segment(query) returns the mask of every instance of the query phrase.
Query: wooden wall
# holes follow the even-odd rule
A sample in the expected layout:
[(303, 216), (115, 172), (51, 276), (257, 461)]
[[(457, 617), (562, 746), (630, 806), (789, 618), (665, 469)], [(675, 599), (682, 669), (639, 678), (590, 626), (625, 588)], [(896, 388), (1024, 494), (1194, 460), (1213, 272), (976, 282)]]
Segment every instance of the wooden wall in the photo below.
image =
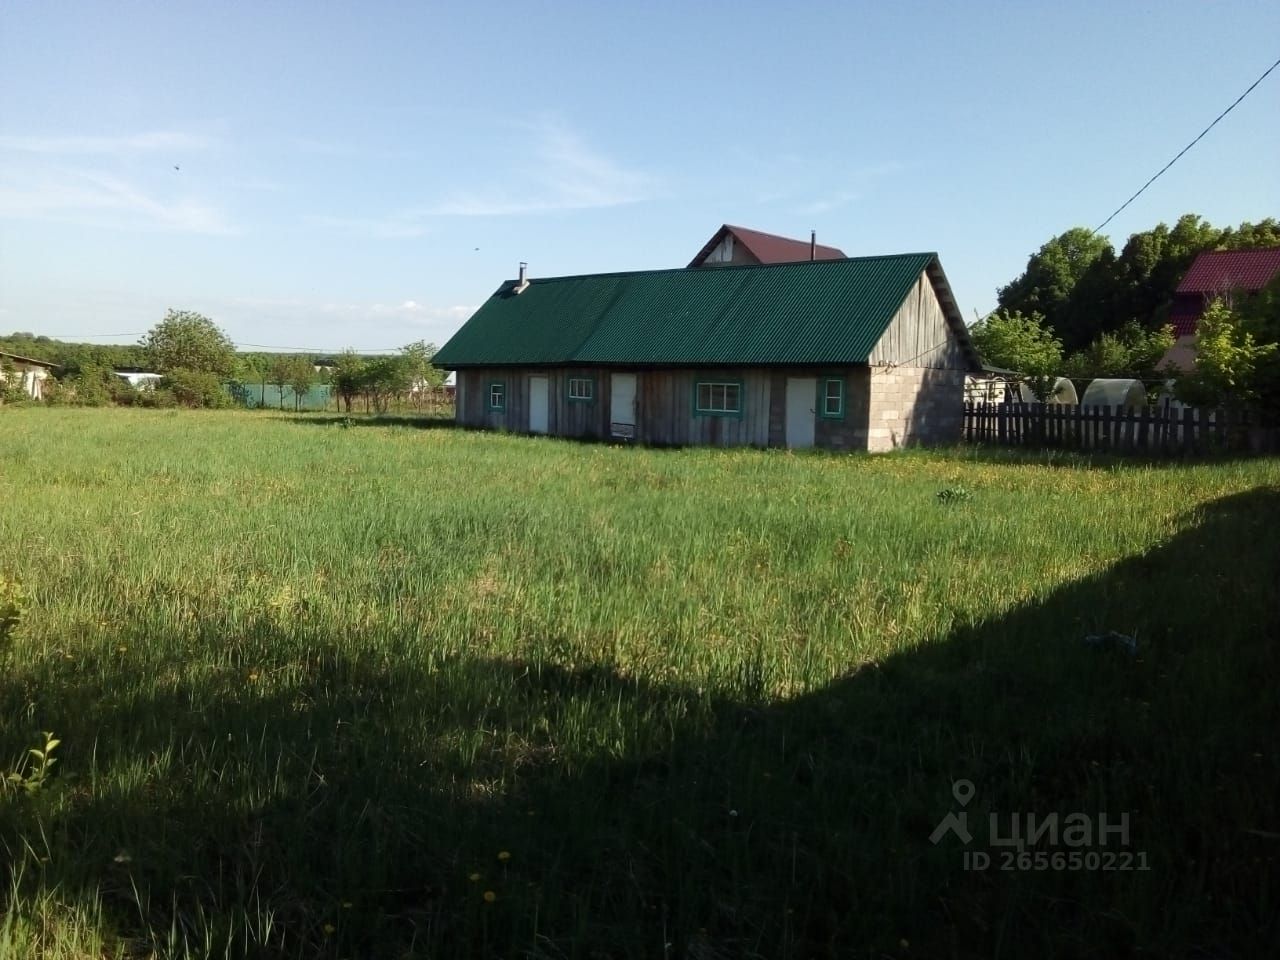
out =
[(812, 377), (818, 380), (818, 391), (822, 389), (824, 379), (838, 377), (846, 381), (845, 415), (843, 419), (837, 420), (815, 416), (815, 447), (839, 450), (866, 450), (869, 402), (869, 369), (864, 367), (817, 367), (773, 368), (772, 373), (772, 401), (770, 414), (769, 447), (786, 447), (786, 380), (790, 377)]
[[(548, 430), (549, 435), (590, 438), (607, 438), (609, 433), (609, 387), (608, 370), (600, 368), (491, 368), (459, 370), (457, 375), (456, 422), (466, 426), (524, 432), (529, 430), (528, 407), (529, 381), (532, 376), (546, 376), (549, 381)], [(572, 377), (586, 377), (595, 380), (592, 401), (569, 401), (568, 396), (568, 380)], [(507, 394), (506, 410), (502, 412), (488, 411), (489, 384), (498, 381), (505, 382)]]
[[(845, 417), (840, 421), (815, 417), (815, 446), (841, 450), (867, 449), (871, 371), (862, 367), (743, 368), (725, 370), (663, 369), (635, 370), (637, 380), (636, 441), (658, 445), (785, 447), (786, 379), (791, 376), (816, 378), (841, 377), (846, 381)], [(470, 427), (528, 432), (528, 386), (530, 376), (548, 376), (550, 387), (548, 426), (550, 435), (609, 439), (610, 370), (606, 368), (492, 368), (458, 370), (456, 400), (457, 422)], [(694, 415), (694, 392), (697, 381), (742, 382), (743, 409), (741, 416)], [(595, 380), (594, 400), (588, 403), (567, 400), (569, 377), (588, 376)], [(496, 380), (507, 384), (507, 404), (504, 412), (488, 411), (488, 388)]]
[[(769, 445), (772, 376), (766, 368), (747, 368), (726, 370), (651, 370), (638, 372), (637, 397), (637, 439), (643, 442), (665, 445), (754, 446), (763, 447)], [(699, 416), (694, 414), (694, 390), (697, 381), (742, 382), (742, 416)]]
[(872, 366), (887, 363), (907, 366), (949, 369), (968, 369), (963, 349), (955, 331), (947, 320), (932, 283), (926, 273), (922, 272), (883, 335), (870, 353), (869, 361)]

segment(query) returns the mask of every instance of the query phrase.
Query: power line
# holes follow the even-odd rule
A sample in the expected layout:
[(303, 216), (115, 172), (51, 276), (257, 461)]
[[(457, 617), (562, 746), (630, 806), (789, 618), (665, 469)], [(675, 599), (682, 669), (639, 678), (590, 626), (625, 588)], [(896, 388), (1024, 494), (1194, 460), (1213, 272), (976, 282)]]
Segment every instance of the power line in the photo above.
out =
[(1280, 58), (1272, 64), (1229, 106), (1221, 113), (1202, 131), (1155, 174), (1137, 191), (1100, 224), (1091, 231), (1091, 235), (1099, 232), (1105, 227), (1121, 212), (1135, 200), (1162, 175), (1193, 147), (1228, 114), (1238, 105), (1273, 71), (1280, 65)]

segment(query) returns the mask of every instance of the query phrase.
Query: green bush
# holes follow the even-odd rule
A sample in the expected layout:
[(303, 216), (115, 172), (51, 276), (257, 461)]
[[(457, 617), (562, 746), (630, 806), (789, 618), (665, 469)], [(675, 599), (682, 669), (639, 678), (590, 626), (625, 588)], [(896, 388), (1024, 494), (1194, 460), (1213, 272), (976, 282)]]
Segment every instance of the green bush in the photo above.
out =
[[(159, 391), (169, 390), (177, 405), (192, 408), (218, 408), (227, 406), (229, 399), (222, 386), (221, 378), (216, 374), (208, 372), (184, 369), (175, 369), (166, 374), (159, 384)], [(158, 402), (156, 406), (164, 406), (163, 402)]]
[(137, 404), (143, 408), (152, 409), (171, 409), (180, 405), (172, 389), (157, 386), (144, 390), (138, 391)]

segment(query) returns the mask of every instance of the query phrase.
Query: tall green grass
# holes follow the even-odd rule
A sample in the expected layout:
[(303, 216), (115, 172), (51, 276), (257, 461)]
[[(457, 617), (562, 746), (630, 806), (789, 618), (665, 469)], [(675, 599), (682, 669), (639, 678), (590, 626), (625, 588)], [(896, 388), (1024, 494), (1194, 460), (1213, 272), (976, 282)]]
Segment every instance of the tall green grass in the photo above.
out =
[[(1063, 956), (1136, 953), (1242, 956), (1275, 939), (1280, 761), (1274, 748), (1280, 463), (1269, 460), (1167, 465), (954, 452), (865, 457), (749, 451), (627, 449), (331, 417), (34, 409), (0, 415), (0, 575), (22, 583), (24, 615), (9, 641), (0, 693), (0, 769), (21, 772), (44, 730), (60, 737), (55, 773), (41, 788), (0, 794), (0, 849), (8, 862), (0, 956), (566, 957)], [(1127, 812), (1148, 872), (963, 871), (960, 845), (928, 842), (961, 777), (978, 786), (973, 811)], [(1136, 657), (1081, 642), (1113, 630), (1138, 639)]]

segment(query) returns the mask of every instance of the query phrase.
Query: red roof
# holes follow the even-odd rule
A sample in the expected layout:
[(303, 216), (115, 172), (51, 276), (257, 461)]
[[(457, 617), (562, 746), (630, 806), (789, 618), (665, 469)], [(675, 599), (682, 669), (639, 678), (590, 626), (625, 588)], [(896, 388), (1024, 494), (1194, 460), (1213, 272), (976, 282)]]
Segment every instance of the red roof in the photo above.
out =
[[(698, 266), (720, 243), (727, 234), (732, 234), (736, 241), (762, 264), (770, 264), (809, 261), (811, 252), (811, 243), (806, 240), (798, 240), (731, 225), (724, 224), (712, 237), (692, 260), (688, 266)], [(818, 244), (813, 259), (822, 260), (846, 259), (846, 255), (839, 249)]]
[(1234, 289), (1249, 292), (1258, 291), (1280, 273), (1280, 248), (1231, 251), (1210, 251), (1199, 254), (1188, 270), (1176, 290), (1176, 294), (1220, 294)]

